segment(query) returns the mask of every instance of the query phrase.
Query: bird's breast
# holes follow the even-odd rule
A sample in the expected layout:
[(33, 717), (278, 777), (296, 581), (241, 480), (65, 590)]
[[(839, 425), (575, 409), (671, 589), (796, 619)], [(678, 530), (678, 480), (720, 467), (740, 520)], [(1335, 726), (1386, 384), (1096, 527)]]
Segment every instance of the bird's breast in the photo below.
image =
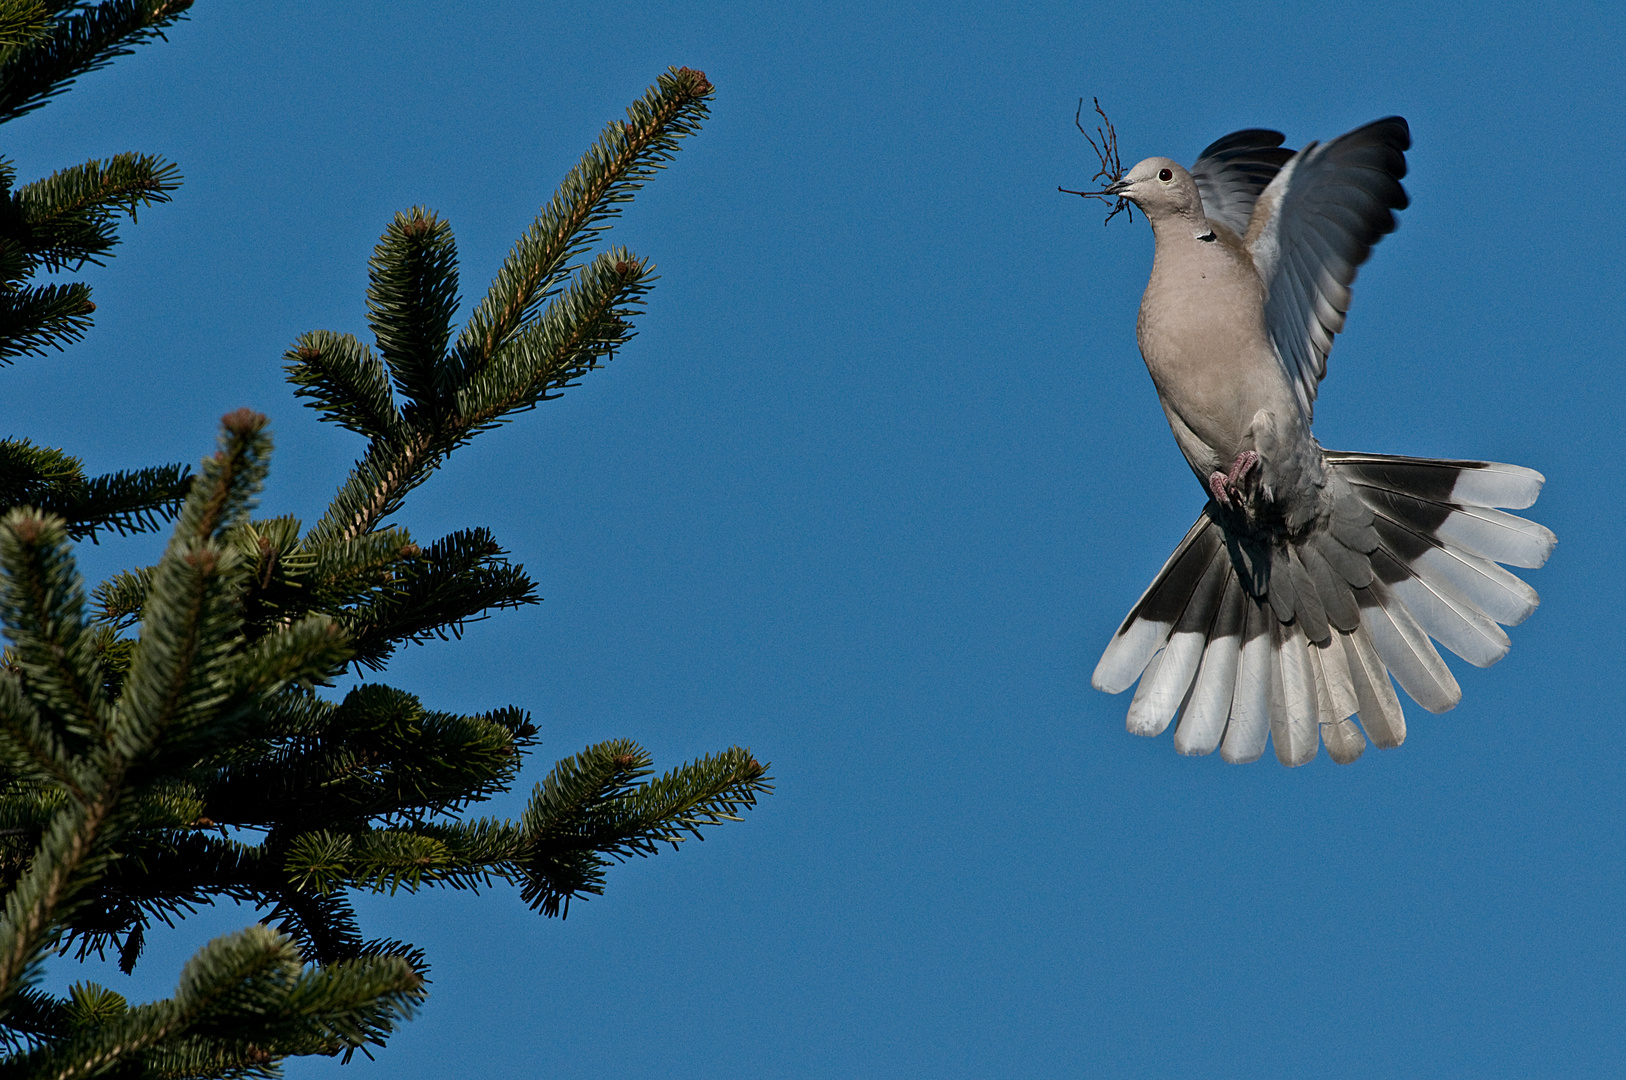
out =
[(1136, 334), (1143, 358), (1165, 404), (1222, 459), (1229, 461), (1240, 450), (1250, 422), (1257, 409), (1280, 407), (1292, 395), (1270, 345), (1264, 322), (1262, 287), (1252, 267), (1224, 245), (1194, 242), (1171, 254), (1160, 241), (1153, 272), (1142, 301)]

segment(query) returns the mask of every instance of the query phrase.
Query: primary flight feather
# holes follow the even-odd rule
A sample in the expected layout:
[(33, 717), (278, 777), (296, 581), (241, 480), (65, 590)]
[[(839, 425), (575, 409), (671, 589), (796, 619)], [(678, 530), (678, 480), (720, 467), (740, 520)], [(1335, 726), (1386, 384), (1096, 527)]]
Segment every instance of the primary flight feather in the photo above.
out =
[(1533, 505), (1544, 480), (1540, 473), (1514, 465), (1324, 451), (1310, 432), (1315, 400), (1333, 340), (1343, 326), (1357, 269), (1409, 201), (1401, 185), (1411, 136), (1404, 118), (1390, 117), (1293, 153), (1278, 132), (1253, 129), (1232, 133), (1209, 146), (1189, 171), (1168, 158), (1150, 157), (1095, 195), (1125, 199), (1143, 211), (1155, 234), (1155, 261), (1139, 312), (1136, 338), (1176, 441), (1209, 497), (1201, 515), (1116, 633), (1094, 672), (1094, 686), (1115, 694), (1140, 681), (1127, 715), (1130, 732), (1157, 736), (1179, 717), (1174, 744), (1184, 754), (1219, 752), (1230, 762), (1255, 761), (1270, 740), (1280, 762), (1297, 766), (1314, 758), (1323, 742), (1335, 762), (1353, 762), (1370, 740), (1387, 749), (1405, 740), (1406, 720), (1389, 678), (1432, 713), (1454, 707), (1461, 691), (1429, 637), (1478, 667), (1496, 662), (1510, 647), (1501, 625), (1521, 622), (1539, 603), (1535, 591), (1499, 564), (1539, 568), (1556, 541), (1545, 527), (1504, 511)]

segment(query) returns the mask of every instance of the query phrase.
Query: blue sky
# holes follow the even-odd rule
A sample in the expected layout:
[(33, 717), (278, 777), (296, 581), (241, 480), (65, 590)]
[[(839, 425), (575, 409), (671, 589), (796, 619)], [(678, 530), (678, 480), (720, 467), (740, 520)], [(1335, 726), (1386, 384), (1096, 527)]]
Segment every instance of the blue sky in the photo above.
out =
[[(1625, 1050), (1621, 726), (1621, 268), (1626, 19), (1615, 4), (1477, 5), (1458, 15), (1398, 4), (865, 5), (240, 3), (201, 0), (191, 21), (3, 132), (22, 177), (132, 148), (177, 160), (187, 179), (174, 204), (144, 213), (109, 267), (92, 272), (99, 323), (83, 345), (0, 372), (0, 430), (78, 452), (97, 471), (200, 458), (222, 413), (244, 404), (271, 414), (279, 447), (264, 509), (315, 518), (361, 446), (293, 400), (279, 358), (299, 332), (365, 330), (366, 258), (394, 211), (424, 203), (454, 225), (469, 300), (599, 129), (669, 65), (703, 68), (719, 89), (711, 121), (612, 232), (663, 273), (633, 346), (574, 391), (460, 452), (401, 518), (422, 539), (487, 524), (537, 578), (545, 603), (399, 657), (386, 677), (442, 709), (531, 708), (545, 740), (507, 813), (553, 760), (606, 737), (636, 737), (665, 765), (738, 742), (772, 763), (779, 790), (741, 824), (611, 874), (609, 893), (552, 922), (527, 911), (515, 890), (361, 900), (369, 935), (409, 938), (429, 950), (436, 980), (425, 1012), (355, 1077), (1284, 1077), (1613, 1075)], [(1230, 766), (1123, 733), (1126, 700), (1089, 689), (1098, 652), (1204, 501), (1171, 439), (1134, 344), (1134, 316), (1152, 254), (1149, 229), (1055, 192), (1095, 171), (1072, 117), (1078, 97), (1100, 95), (1130, 161), (1160, 153), (1189, 162), (1212, 138), (1244, 126), (1278, 127), (1295, 147), (1395, 112), (1412, 122), (1410, 208), (1364, 269), (1317, 408), (1317, 433), (1330, 448), (1516, 461), (1549, 477), (1534, 514), (1561, 538), (1509, 658), (1485, 672), (1454, 662), (1465, 700), (1438, 718), (1408, 703), (1409, 741), (1348, 766)], [(165, 995), (192, 949), (254, 917), (228, 905), (158, 938), (135, 977), (95, 974), (135, 999)], [(154, 557), (152, 538), (85, 550), (92, 578)], [(338, 1065), (316, 1059), (289, 1074), (331, 1076)]]

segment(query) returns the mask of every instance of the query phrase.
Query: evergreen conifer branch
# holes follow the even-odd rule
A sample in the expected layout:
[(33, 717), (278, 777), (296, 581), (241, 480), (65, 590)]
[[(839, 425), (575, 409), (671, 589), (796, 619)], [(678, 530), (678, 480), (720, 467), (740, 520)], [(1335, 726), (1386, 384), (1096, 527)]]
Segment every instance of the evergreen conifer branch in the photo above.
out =
[[(0, 1045), (11, 1051), (29, 1048), (65, 1034), (69, 1020), (69, 1009), (55, 997), (28, 986), (13, 996), (9, 1004), (10, 1009), (0, 1026)], [(77, 983), (70, 991), (70, 996), (80, 989)]]
[(154, 530), (178, 512), (191, 486), (193, 473), (183, 464), (170, 464), (88, 478), (79, 489), (63, 493), (52, 492), (36, 499), (35, 506), (63, 519), (70, 538), (96, 540), (99, 531), (108, 530), (122, 535)]
[(503, 552), (488, 529), (464, 530), (441, 539), (416, 556), (401, 562), (390, 588), (354, 610), (346, 619), (358, 665), (379, 671), (400, 644), (461, 637), (465, 623), (485, 619), (490, 611), (538, 603), (533, 582), (524, 574), (523, 567), (506, 563)]
[(450, 226), (427, 209), (416, 207), (394, 218), (369, 261), (368, 320), (396, 389), (409, 401), (405, 414), (419, 426), (430, 426), (441, 420), (446, 395), (453, 388), (455, 375), (445, 353), (451, 336), (451, 319), (459, 303), (456, 249)]
[(104, 161), (93, 161), (53, 173), (50, 177), (25, 185), (13, 196), (15, 220), (5, 232), (5, 240), (17, 245), (28, 260), (28, 271), (78, 269), (86, 263), (102, 264), (101, 257), (117, 244), (116, 215), (121, 212), (135, 219), (139, 207), (168, 202), (182, 182), (177, 166), (150, 155), (124, 153)]
[(288, 935), (317, 963), (328, 964), (358, 956), (363, 946), (363, 941), (352, 906), (344, 892), (322, 894), (296, 890), (279, 874), (282, 883), (270, 896), (269, 910), (264, 920)]
[(288, 378), (296, 387), (295, 396), (309, 399), (325, 421), (334, 422), (374, 441), (397, 436), (401, 423), (384, 366), (378, 356), (351, 335), (316, 330), (301, 336), (286, 354)]
[(650, 783), (636, 783), (649, 773), (650, 759), (641, 747), (625, 739), (589, 747), (582, 753), (562, 761), (536, 789), (521, 820), (526, 840), (520, 863), (524, 901), (551, 917), (567, 915), (571, 898), (603, 893), (604, 871), (611, 861), (655, 854), (661, 841), (677, 846), (683, 832), (699, 838), (701, 826), (734, 819), (736, 810), (755, 805), (756, 796), (772, 789), (766, 771), (746, 750), (737, 747), (683, 766)]
[(92, 324), (91, 314), (95, 311), (88, 286), (76, 282), (29, 287), (0, 288), (0, 364), (9, 364), (14, 357), (26, 355), (43, 355), (50, 347), (61, 348), (82, 338)]
[[(553, 301), (536, 325), (514, 341), (502, 356), (459, 386), (453, 411), (435, 424), (409, 423), (400, 437), (375, 439), (311, 534), (310, 541), (319, 544), (361, 536), (399, 509), (408, 493), (427, 479), (450, 452), (477, 434), (555, 395), (632, 337), (632, 318), (653, 281), (652, 268), (621, 248), (602, 254), (580, 272), (576, 281)], [(307, 378), (303, 368), (290, 373), (295, 379)]]
[(597, 256), (566, 289), (572, 259), (584, 253), (622, 207), (677, 152), (680, 140), (698, 130), (714, 90), (702, 73), (685, 68), (667, 72), (627, 112), (628, 120), (609, 124), (511, 253), (449, 354), (444, 347), (457, 290), (455, 247), (446, 223), (420, 208), (398, 216), (382, 238), (371, 263), (369, 306), (373, 328), (396, 388), (410, 401), (399, 430), (390, 431), (374, 371), (364, 352), (341, 346), (337, 335), (303, 338), (289, 355), (289, 378), (333, 420), (371, 436), (372, 444), (312, 534), (312, 540), (349, 539), (367, 532), (399, 508), (406, 494), (427, 478), (452, 450), (480, 431), (555, 394), (632, 337), (631, 322), (653, 280), (650, 266), (622, 248)]
[(188, 727), (209, 717), (228, 693), (227, 671), (241, 635), (236, 613), (243, 560), (231, 546), (218, 543), (226, 529), (243, 522), (264, 477), (270, 448), (265, 416), (242, 410), (224, 417), (220, 451), (205, 462), (179, 517), (172, 540), (152, 576), (143, 610), (143, 632), (133, 654), (114, 728), (122, 752), (129, 758), (145, 753), (170, 726)]
[(534, 313), (568, 272), (569, 261), (586, 250), (621, 207), (677, 153), (679, 140), (699, 130), (715, 90), (703, 73), (685, 67), (663, 73), (654, 86), (628, 108), (626, 122), (612, 121), (561, 185), (557, 194), (516, 245), (457, 342), (467, 371), (476, 373)]
[(8, 510), (44, 499), (71, 493), (76, 496), (83, 489), (84, 482), (81, 462), (60, 450), (36, 446), (26, 439), (0, 439), (0, 508)]
[(59, 520), (15, 509), (0, 524), (0, 620), (12, 641), (9, 666), (27, 683), (30, 698), (59, 724), (63, 740), (83, 745), (100, 738), (106, 727), (108, 707), (102, 696), (102, 676), (94, 636), (85, 613), (85, 595), (68, 550), (66, 531)]
[(91, 596), (96, 608), (98, 621), (116, 630), (128, 629), (139, 620), (155, 567), (148, 566), (132, 571), (122, 571), (96, 586)]
[(6, 771), (13, 780), (58, 788), (80, 800), (84, 799), (83, 778), (74, 758), (56, 725), (29, 700), (18, 673), (9, 669), (0, 671), (0, 753), (3, 757)]
[(22, 506), (31, 506), (62, 519), (69, 539), (95, 539), (98, 531), (106, 528), (122, 534), (156, 529), (160, 519), (174, 516), (192, 483), (190, 471), (183, 465), (171, 465), (85, 478), (80, 461), (58, 450), (36, 446), (24, 439), (0, 439), (0, 513)]
[(0, 921), (0, 1021), (5, 1017), (12, 996), (35, 982), (44, 955), (62, 933), (61, 917), (72, 913), (83, 891), (107, 861), (109, 844), (102, 831), (117, 804), (117, 774), (85, 792), (55, 815), (25, 873), (7, 893)]
[(67, 89), (80, 76), (108, 65), (116, 57), (129, 54), (138, 44), (163, 36), (163, 30), (184, 17), (193, 0), (108, 0), (92, 6), (54, 1), (48, 6), (53, 17), (42, 34), (31, 35), (0, 62), (0, 124), (38, 108)]
[(263, 926), (255, 926), (208, 943), (187, 963), (173, 998), (121, 1011), (110, 1001), (63, 1042), (13, 1058), (8, 1073), (65, 1080), (97, 1075), (123, 1063), (140, 1063), (135, 1075), (275, 1075), (270, 1066), (289, 1054), (334, 1053), (381, 1044), (396, 1024), (410, 1017), (423, 998), (422, 981), (406, 958), (376, 955), (336, 963), (324, 969), (306, 969), (292, 940)]
[(411, 431), (396, 438), (375, 440), (336, 494), (327, 511), (308, 536), (307, 542), (316, 545), (352, 540), (376, 528), (381, 521), (399, 509), (408, 493), (430, 475), (439, 462), (439, 455), (434, 453), (436, 438), (432, 432)]
[(86, 262), (101, 264), (118, 242), (117, 216), (125, 212), (134, 220), (139, 206), (167, 202), (181, 179), (174, 165), (147, 155), (121, 154), (105, 161), (95, 161), (60, 171), (11, 193), (15, 173), (8, 163), (0, 162), (0, 362), (18, 355), (43, 353), (49, 347), (60, 348), (84, 335), (94, 308), (88, 287), (81, 282), (30, 287), (27, 282), (36, 272), (81, 268)]
[[(370, 443), (321, 521), (305, 535), (296, 518), (252, 518), (271, 452), (264, 417), (243, 409), (224, 418), (220, 449), (196, 474), (178, 466), (87, 479), (79, 460), (17, 440), (0, 442), (0, 511), (27, 506), (0, 521), (0, 619), (15, 645), (0, 660), (0, 1039), (19, 1051), (0, 1063), (1, 1076), (268, 1076), (290, 1054), (344, 1054), (380, 1043), (423, 997), (424, 956), (406, 942), (364, 940), (348, 893), (519, 884), (522, 899), (548, 915), (564, 915), (571, 899), (603, 892), (607, 867), (735, 819), (770, 787), (763, 767), (739, 747), (654, 775), (648, 754), (626, 739), (595, 745), (553, 767), (518, 821), (461, 818), (471, 805), (512, 787), (538, 730), (517, 707), (469, 716), (427, 709), (412, 695), (384, 686), (360, 685), (335, 703), (314, 693), (353, 662), (377, 668), (403, 643), (450, 637), (494, 609), (536, 602), (534, 584), (484, 529), (460, 530), (425, 548), (383, 521), (461, 444), (566, 389), (628, 341), (654, 277), (649, 263), (618, 247), (573, 265), (704, 118), (712, 87), (698, 71), (669, 72), (600, 137), (520, 241), (453, 344), (459, 273), (451, 227), (421, 207), (396, 216), (373, 254), (366, 302), (377, 351), (344, 334), (304, 334), (286, 356), (296, 395)], [(116, 240), (116, 216), (167, 199), (179, 177), (161, 160), (130, 155), (57, 173), (12, 195), (14, 172), (0, 161), (0, 358), (62, 342), (89, 324), (89, 291), (67, 286), (54, 324), (26, 321), (30, 274), (104, 258)], [(133, 1007), (107, 989), (83, 983), (58, 1000), (31, 987), (48, 950), (117, 951), (120, 968), (132, 970), (154, 922), (167, 925), (218, 898), (254, 904), (281, 932), (260, 925), (200, 949), (172, 999)], [(102, 530), (151, 528), (160, 517), (177, 519), (159, 565), (118, 575), (96, 588), (92, 620), (66, 544)], [(0, 120), (16, 114), (19, 62), (63, 45), (65, 26), (134, 13), (172, 21), (186, 4), (47, 3), (46, 37), (4, 54), (11, 0), (0, 0)], [(143, 39), (140, 30), (102, 36), (116, 50)]]
[(469, 434), (493, 427), (514, 413), (528, 410), (568, 387), (633, 337), (631, 318), (638, 313), (653, 282), (652, 268), (621, 247), (600, 255), (578, 272), (575, 280), (556, 297), (539, 319), (511, 340), (504, 350), (467, 383), (459, 396), (458, 411)]
[(205, 799), (212, 820), (253, 827), (278, 827), (295, 832), (327, 822), (381, 822), (399, 826), (457, 812), (510, 786), (524, 754), (535, 743), (536, 729), (520, 709), (468, 716), (424, 710), (415, 696), (383, 685), (365, 684), (350, 691), (339, 705), (314, 701), (307, 712), (290, 718), (289, 733), (255, 748), (240, 761), (228, 761), (209, 784)]
[(51, 12), (41, 0), (3, 0), (0, 4), (0, 64), (4, 64), (4, 56), (14, 50), (36, 42), (44, 38), (49, 28)]

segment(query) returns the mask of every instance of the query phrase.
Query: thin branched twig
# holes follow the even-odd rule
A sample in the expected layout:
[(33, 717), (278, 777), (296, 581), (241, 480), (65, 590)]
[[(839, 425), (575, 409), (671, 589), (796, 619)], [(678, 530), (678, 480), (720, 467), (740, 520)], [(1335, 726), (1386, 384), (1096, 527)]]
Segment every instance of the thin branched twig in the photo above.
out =
[[(1104, 126), (1097, 126), (1095, 137), (1081, 124), (1082, 98), (1080, 98), (1074, 124), (1086, 138), (1098, 155), (1100, 166), (1092, 181), (1105, 180), (1108, 187), (1123, 179), (1125, 172), (1120, 159), (1115, 129), (1099, 104), (1098, 98), (1092, 98), (1094, 109)], [(1110, 196), (1105, 191), (1086, 192), (1058, 187), (1059, 191), (1112, 204), (1112, 208), (1103, 223), (1108, 223), (1120, 211), (1127, 211), (1132, 223), (1133, 213), (1131, 203), (1121, 196)]]

